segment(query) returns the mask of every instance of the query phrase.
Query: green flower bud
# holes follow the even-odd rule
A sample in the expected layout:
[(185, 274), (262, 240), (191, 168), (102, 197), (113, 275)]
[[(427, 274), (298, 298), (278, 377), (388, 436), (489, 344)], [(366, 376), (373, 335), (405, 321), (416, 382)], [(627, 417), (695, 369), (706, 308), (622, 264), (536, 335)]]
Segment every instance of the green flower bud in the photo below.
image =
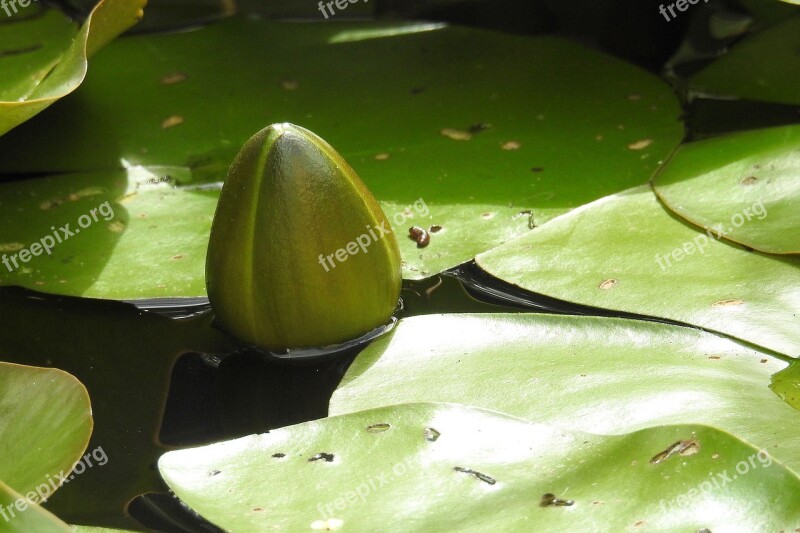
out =
[(219, 327), (248, 343), (272, 350), (325, 346), (351, 340), (387, 322), (397, 305), (402, 281), (400, 253), (396, 238), (380, 206), (354, 171), (336, 151), (320, 137), (301, 127), (286, 123), (272, 125), (260, 131), (246, 143), (232, 164), (221, 194), (213, 222), (206, 264), (207, 291)]

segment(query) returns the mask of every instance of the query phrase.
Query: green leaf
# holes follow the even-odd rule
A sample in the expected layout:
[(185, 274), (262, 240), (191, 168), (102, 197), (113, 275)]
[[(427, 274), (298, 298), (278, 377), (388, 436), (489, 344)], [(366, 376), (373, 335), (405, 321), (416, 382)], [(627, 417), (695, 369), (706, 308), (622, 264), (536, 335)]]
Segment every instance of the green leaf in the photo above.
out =
[[(39, 113), (59, 99), (74, 91), (83, 81), (87, 71), (89, 57), (139, 20), (146, 0), (101, 0), (90, 15), (80, 31), (55, 10), (40, 10), (36, 3), (24, 9), (4, 25), (3, 36), (0, 40), (0, 68), (4, 73), (3, 80), (0, 84), (0, 136)], [(25, 9), (31, 9), (29, 16)]]
[[(280, 23), (254, 18), (236, 17), (194, 31), (159, 35), (140, 35), (118, 40), (93, 61), (92, 74), (78, 93), (41, 118), (14, 131), (0, 149), (0, 173), (90, 171), (140, 165), (166, 165), (193, 169), (194, 182), (222, 181), (235, 153), (253, 133), (270, 123), (289, 121), (316, 132), (339, 151), (385, 208), (399, 238), (405, 278), (424, 278), (471, 259), (474, 255), (529, 231), (529, 209), (536, 225), (596, 198), (645, 182), (683, 137), (678, 102), (667, 85), (652, 75), (619, 60), (558, 38), (518, 36), (424, 23), (333, 22), (322, 24)], [(444, 227), (424, 249), (405, 236), (412, 225)], [(73, 137), (83, 139), (79, 146), (66, 142), (51, 123), (70, 124)], [(406, 218), (403, 211), (422, 198), (430, 213)], [(172, 229), (170, 239), (189, 243), (195, 236)], [(149, 249), (154, 243), (137, 252), (154, 264), (159, 260)], [(474, 126), (475, 131), (492, 126), (459, 141), (442, 134), (458, 137)], [(196, 242), (194, 252), (204, 251), (204, 242)], [(159, 292), (154, 286), (143, 286), (155, 296)]]
[(578, 431), (620, 435), (656, 425), (696, 423), (718, 427), (765, 449), (796, 471), (800, 471), (800, 434), (796, 431), (800, 416), (768, 389), (771, 375), (785, 367), (786, 363), (723, 337), (693, 329), (649, 322), (607, 318), (545, 315), (478, 315), (467, 314), (416, 317), (402, 320), (391, 335), (372, 344), (355, 359), (330, 403), (332, 416), (397, 403), (428, 402), (457, 402), (500, 411), (529, 420)]
[(773, 391), (777, 395), (788, 404), (798, 410), (800, 410), (800, 366), (796, 360), (786, 368), (772, 376), (770, 387)]
[[(741, 530), (776, 530), (797, 525), (799, 519), (800, 479), (769, 456), (723, 432), (698, 425), (654, 427), (623, 436), (603, 437), (529, 423), (494, 412), (448, 404), (410, 404), (382, 408), (313, 422), (195, 449), (168, 452), (159, 462), (160, 471), (175, 494), (203, 516), (228, 531), (488, 531), (571, 531), (578, 525), (585, 531), (622, 531), (643, 526), (654, 531)], [(654, 465), (649, 461), (679, 441), (687, 441), (682, 457), (678, 453)], [(571, 505), (541, 505), (547, 493)]]
[(0, 426), (3, 436), (2, 452), (0, 456), (0, 479), (15, 490), (23, 494), (38, 490), (42, 496), (47, 496), (61, 484), (61, 476), (67, 475), (86, 449), (92, 429), (92, 413), (87, 391), (77, 379), (63, 371), (55, 369), (30, 367), (7, 363), (0, 363)]
[(478, 265), (492, 275), (529, 291), (580, 304), (672, 320), (723, 333), (790, 356), (800, 355), (800, 336), (796, 321), (800, 310), (800, 258), (778, 258), (744, 250), (740, 246), (716, 240), (675, 218), (657, 200), (650, 187), (642, 186), (594, 202), (563, 216), (520, 238), (476, 257)]
[(754, 34), (743, 40), (726, 53), (691, 78), (690, 85), (693, 90), (710, 94), (743, 99), (790, 104), (800, 104), (800, 93), (797, 89), (800, 84), (800, 55), (796, 52), (800, 47), (800, 16), (794, 16), (759, 33)]
[(40, 533), (71, 533), (71, 529), (48, 511), (37, 505), (29, 505), (25, 498), (0, 481), (0, 509), (2, 509), (0, 525), (0, 530), (4, 533), (29, 533), (33, 532)]
[(654, 182), (654, 189), (665, 205), (681, 217), (706, 229), (715, 228), (726, 238), (764, 252), (781, 254), (800, 253), (800, 234), (798, 230), (800, 195), (800, 126), (783, 127), (739, 133), (683, 145), (676, 152), (665, 167), (661, 168)]

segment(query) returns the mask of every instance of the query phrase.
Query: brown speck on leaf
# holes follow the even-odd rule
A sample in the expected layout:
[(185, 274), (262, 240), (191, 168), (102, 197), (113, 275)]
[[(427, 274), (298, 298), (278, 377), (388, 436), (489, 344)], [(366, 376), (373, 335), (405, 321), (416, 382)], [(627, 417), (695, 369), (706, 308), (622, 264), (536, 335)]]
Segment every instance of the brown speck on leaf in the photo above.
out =
[(715, 308), (720, 307), (738, 306), (744, 304), (744, 301), (740, 299), (727, 299), (714, 302), (711, 306)]
[(423, 93), (425, 90), (425, 88), (420, 87), (416, 87), (411, 89), (411, 94), (416, 96), (417, 95)]
[(440, 131), (440, 134), (453, 140), (463, 141), (467, 141), (471, 139), (472, 135), (468, 132), (449, 128), (445, 128)]
[(503, 150), (510, 151), (518, 150), (521, 146), (521, 143), (520, 143), (516, 141), (509, 141), (504, 143), (501, 147)]
[(366, 427), (366, 431), (370, 433), (381, 433), (387, 431), (391, 428), (390, 424), (386, 423), (377, 423)]
[(283, 458), (287, 455), (284, 453), (279, 452), (271, 455), (271, 457), (276, 458)]
[(172, 256), (171, 259), (174, 260), (179, 260), (184, 258), (185, 256), (181, 254), (177, 254), (179, 255)]
[(431, 225), (428, 230), (431, 233), (437, 233), (442, 230), (442, 226), (438, 225)]
[(122, 233), (125, 229), (125, 224), (119, 221), (114, 221), (110, 223), (107, 226), (110, 231), (114, 233)]
[(480, 217), (485, 219), (489, 219), (493, 218), (494, 214), (489, 212), (485, 212), (480, 215)]
[(222, 472), (218, 470), (214, 470), (208, 473), (209, 477), (212, 477), (217, 475), (221, 473)]
[(468, 132), (472, 134), (477, 134), (491, 128), (491, 124), (483, 123), (477, 123), (472, 125), (468, 128)]
[(532, 166), (531, 171), (535, 173), (539, 173), (544, 171), (544, 168), (542, 167), (533, 167)]
[(299, 85), (298, 80), (290, 79), (283, 79), (280, 81), (280, 85), (284, 90), (291, 91), (298, 89)]
[(652, 144), (652, 139), (643, 139), (632, 143), (627, 146), (631, 150), (641, 150), (646, 148)]
[(467, 468), (457, 466), (452, 469), (457, 472), (464, 473), (472, 475), (478, 479), (490, 485), (494, 485), (496, 482), (496, 480), (490, 476), (474, 470)]
[(45, 210), (49, 210), (53, 208), (57, 207), (63, 204), (65, 202), (59, 198), (54, 198), (54, 199), (43, 201), (39, 206), (40, 209)]
[(710, 355), (712, 356), (708, 356), (708, 359), (714, 360), (718, 360), (722, 358), (721, 357), (720, 355)]
[(263, 508), (259, 507), (254, 507), (253, 510), (255, 512), (262, 512), (263, 510)]
[(605, 503), (601, 501), (600, 501), (594, 501), (593, 500), (592, 505), (601, 505)]
[(556, 497), (555, 494), (549, 493), (545, 493), (542, 497), (540, 501), (540, 507), (557, 507), (572, 506), (575, 502), (572, 500), (567, 500)]
[(740, 182), (741, 185), (746, 186), (752, 185), (756, 183), (759, 179), (755, 176), (750, 176), (743, 178)]
[(0, 243), (0, 252), (16, 252), (24, 248), (24, 245), (21, 243), (12, 242), (14, 243)]
[(182, 82), (186, 80), (188, 76), (186, 74), (178, 72), (173, 72), (175, 73), (170, 73), (165, 75), (160, 79), (160, 83), (164, 85), (173, 85)]
[(759, 361), (762, 363), (767, 363), (768, 361), (768, 359), (764, 358)]
[(598, 288), (604, 290), (608, 290), (614, 287), (618, 282), (618, 280), (614, 279), (605, 279), (598, 287)]
[(178, 115), (173, 115), (164, 120), (161, 125), (162, 129), (168, 129), (174, 127), (183, 123), (184, 122), (184, 118)]
[(423, 248), (427, 246), (430, 242), (430, 236), (428, 232), (422, 228), (414, 226), (409, 229), (409, 238), (413, 240), (417, 243), (417, 248)]
[(334, 458), (334, 454), (323, 452), (321, 452), (308, 459), (308, 462), (314, 462), (322, 460), (326, 462), (333, 462)]
[(677, 453), (683, 456), (695, 455), (700, 450), (700, 445), (698, 441), (694, 439), (687, 439), (673, 443), (664, 450), (652, 457), (649, 462), (652, 464), (658, 464), (667, 460), (668, 458)]
[(638, 520), (638, 521), (634, 523), (634, 527), (639, 527), (645, 524), (645, 521), (643, 520)]
[(374, 156), (374, 159), (380, 161), (388, 160), (390, 158), (390, 154), (388, 153), (379, 153)]

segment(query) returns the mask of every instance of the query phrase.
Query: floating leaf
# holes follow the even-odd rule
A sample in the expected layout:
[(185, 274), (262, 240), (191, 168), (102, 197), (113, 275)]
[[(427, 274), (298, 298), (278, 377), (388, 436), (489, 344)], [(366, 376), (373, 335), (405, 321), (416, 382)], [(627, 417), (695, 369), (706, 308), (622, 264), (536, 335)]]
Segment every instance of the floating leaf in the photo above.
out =
[[(642, 186), (592, 203), (559, 218), (522, 237), (477, 257), (478, 265), (492, 275), (526, 290), (575, 303), (672, 320), (723, 333), (790, 356), (800, 356), (800, 322), (800, 259), (769, 256), (717, 240), (674, 218), (657, 200), (650, 187)], [(602, 290), (601, 286), (608, 278), (618, 281), (611, 290)]]
[[(424, 249), (408, 238), (399, 239), (407, 278), (424, 278), (471, 259), (476, 254), (529, 231), (531, 217), (520, 213), (532, 210), (535, 225), (592, 200), (646, 181), (683, 136), (678, 103), (668, 86), (654, 76), (621, 61), (559, 38), (517, 36), (428, 23), (342, 22), (319, 24), (282, 23), (238, 16), (189, 32), (133, 36), (117, 41), (93, 61), (92, 74), (78, 93), (44, 116), (15, 130), (0, 147), (0, 173), (89, 171), (139, 165), (165, 165), (192, 169), (195, 181), (222, 181), (240, 145), (267, 123), (289, 121), (313, 131), (336, 147), (384, 207), (397, 235), (420, 223), (444, 227)], [(154, 243), (137, 251), (140, 257), (151, 262), (149, 272), (158, 272)], [(470, 141), (456, 141), (440, 134), (444, 128), (474, 132)], [(68, 124), (80, 144), (68, 143), (52, 124)], [(195, 235), (170, 228), (170, 240), (192, 243)], [(627, 147), (648, 138), (653, 143), (638, 151)], [(429, 212), (411, 207), (422, 198)], [(141, 285), (154, 296), (161, 292), (152, 285)], [(205, 248), (204, 242), (196, 242), (194, 254)], [(336, 74), (344, 70), (355, 74), (343, 77)], [(188, 216), (205, 217), (203, 210)], [(414, 218), (402, 215), (410, 208)], [(201, 283), (201, 269), (194, 274)]]
[(49, 368), (38, 368), (0, 362), (0, 425), (3, 437), (2, 453), (0, 457), (0, 479), (22, 495), (37, 490), (43, 495), (47, 496), (58, 488), (86, 449), (92, 429), (91, 407), (86, 389), (77, 379), (63, 371)]
[(796, 430), (800, 415), (769, 390), (770, 376), (785, 367), (786, 363), (726, 338), (694, 329), (655, 323), (609, 318), (542, 315), (477, 315), (418, 316), (400, 321), (391, 335), (377, 341), (357, 356), (331, 400), (330, 413), (335, 415), (399, 403), (426, 402), (460, 402), (572, 430), (606, 434), (630, 433), (654, 425), (692, 423), (715, 426), (765, 448), (796, 471), (800, 471), (800, 434)]
[[(39, 113), (54, 102), (72, 92), (83, 82), (88, 66), (88, 58), (142, 18), (145, 0), (100, 0), (80, 31), (56, 10), (42, 10), (35, 4), (26, 8), (19, 6), (22, 10), (3, 25), (3, 36), (0, 40), (0, 68), (4, 73), (3, 80), (0, 84), (0, 136)], [(17, 9), (15, 2), (10, 5)]]
[[(740, 529), (781, 529), (795, 526), (799, 518), (800, 479), (769, 455), (719, 430), (697, 425), (655, 427), (622, 436), (603, 437), (532, 424), (494, 412), (447, 404), (405, 404), (335, 417), (199, 448), (166, 453), (159, 461), (159, 469), (174, 493), (193, 509), (227, 531), (488, 531), (569, 531), (577, 525), (588, 531), (622, 531), (642, 526), (657, 531), (683, 531)], [(698, 442), (695, 452), (653, 464), (651, 459), (673, 443), (686, 439)], [(392, 427), (377, 435), (364, 429), (379, 421)], [(433, 427), (441, 434), (433, 443), (424, 437), (425, 428)], [(332, 460), (313, 460), (324, 451)]]
[(683, 218), (706, 229), (713, 229), (726, 238), (764, 252), (781, 254), (800, 253), (800, 211), (800, 126), (789, 126), (734, 134), (683, 145), (674, 154), (667, 165), (660, 170), (654, 182), (655, 191), (667, 207)]
[(781, 23), (748, 37), (737, 44), (728, 52), (699, 72), (690, 79), (690, 86), (696, 91), (744, 99), (791, 104), (800, 104), (800, 94), (797, 89), (800, 84), (800, 56), (797, 52), (800, 47), (800, 15), (787, 18)]
[(788, 404), (798, 410), (800, 410), (800, 365), (794, 362), (787, 367), (774, 375), (771, 382), (770, 387), (773, 391), (777, 395)]

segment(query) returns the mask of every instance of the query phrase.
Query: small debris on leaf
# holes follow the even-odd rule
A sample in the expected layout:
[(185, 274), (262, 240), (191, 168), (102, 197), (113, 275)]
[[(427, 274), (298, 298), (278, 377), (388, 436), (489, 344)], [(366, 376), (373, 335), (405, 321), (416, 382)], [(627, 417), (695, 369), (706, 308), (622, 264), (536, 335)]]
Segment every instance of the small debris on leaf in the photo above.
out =
[(366, 431), (372, 433), (379, 433), (387, 431), (391, 427), (390, 424), (384, 423), (377, 423), (366, 427)]
[(738, 306), (744, 304), (744, 301), (740, 299), (728, 299), (726, 300), (721, 300), (713, 303), (711, 307), (719, 307)]
[(542, 496), (540, 503), (540, 507), (545, 507), (571, 506), (574, 504), (574, 500), (569, 500), (558, 498), (552, 493), (547, 493)]
[(618, 282), (618, 280), (614, 279), (605, 279), (598, 287), (599, 289), (604, 290), (608, 290), (615, 286)]
[(442, 230), (442, 226), (438, 225), (431, 225), (428, 230), (431, 233), (437, 233)]
[(457, 466), (452, 469), (455, 471), (472, 475), (478, 479), (491, 485), (495, 485), (496, 481), (495, 479), (487, 475), (477, 471), (470, 469)]
[(321, 460), (323, 460), (326, 462), (333, 462), (334, 459), (334, 455), (329, 453), (323, 452), (319, 453), (308, 459), (309, 462), (313, 462)]
[(453, 140), (464, 141), (471, 140), (472, 136), (469, 132), (448, 128), (440, 130), (440, 134)]
[(632, 143), (627, 146), (631, 150), (641, 150), (646, 148), (652, 144), (652, 139), (644, 139)]
[(428, 232), (422, 228), (415, 226), (409, 228), (409, 237), (416, 242), (418, 248), (423, 248), (427, 246), (430, 242), (430, 236)]
[(186, 80), (188, 76), (186, 74), (178, 72), (174, 72), (163, 76), (160, 80), (160, 83), (164, 85), (173, 85), (182, 82)]
[(441, 434), (439, 431), (431, 427), (426, 427), (424, 431), (425, 439), (430, 442), (434, 442), (437, 441)]
[(509, 141), (505, 143), (500, 147), (504, 150), (509, 151), (519, 150), (518, 149), (522, 147), (521, 146), (520, 142), (514, 141)]
[(161, 125), (162, 129), (167, 129), (182, 124), (184, 121), (184, 117), (177, 115), (173, 115), (164, 120)]
[(663, 462), (676, 453), (683, 456), (693, 455), (699, 452), (700, 446), (698, 441), (694, 439), (688, 439), (675, 442), (664, 450), (651, 458), (649, 462), (652, 464), (657, 464)]

